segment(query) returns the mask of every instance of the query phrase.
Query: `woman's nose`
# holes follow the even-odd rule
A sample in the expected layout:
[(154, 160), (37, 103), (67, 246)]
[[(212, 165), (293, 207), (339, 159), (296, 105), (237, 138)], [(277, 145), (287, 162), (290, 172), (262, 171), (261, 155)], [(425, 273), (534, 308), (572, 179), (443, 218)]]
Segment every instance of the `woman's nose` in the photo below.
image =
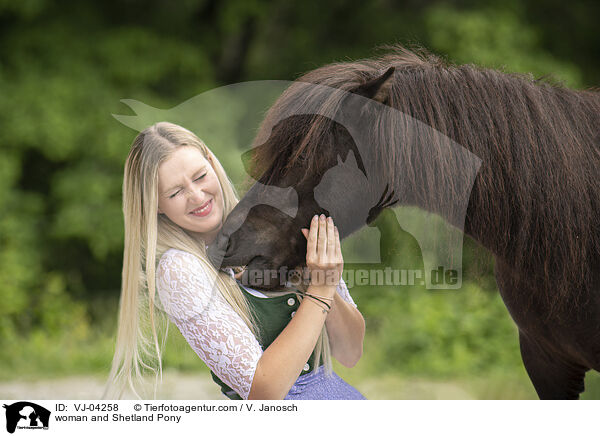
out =
[(206, 196), (202, 189), (198, 187), (193, 187), (187, 190), (187, 194), (188, 198), (189, 199), (197, 203), (202, 201)]

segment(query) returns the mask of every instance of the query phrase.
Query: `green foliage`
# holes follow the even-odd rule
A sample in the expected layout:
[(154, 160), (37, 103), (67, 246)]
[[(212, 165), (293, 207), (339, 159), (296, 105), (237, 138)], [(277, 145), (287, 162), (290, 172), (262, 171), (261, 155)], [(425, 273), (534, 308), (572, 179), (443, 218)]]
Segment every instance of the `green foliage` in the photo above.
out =
[(540, 48), (540, 37), (535, 28), (529, 26), (512, 8), (499, 9), (492, 7), (479, 10), (456, 10), (443, 3), (438, 3), (426, 12), (425, 21), (432, 46), (456, 63), (475, 63), (487, 67), (504, 69), (511, 72), (530, 73), (537, 77), (550, 74), (557, 79), (563, 80), (567, 85), (574, 87), (581, 86), (581, 74), (577, 67), (569, 63), (558, 59)]
[(52, 235), (57, 238), (80, 238), (87, 241), (94, 256), (99, 260), (103, 260), (110, 251), (122, 246), (123, 236), (122, 213), (119, 206), (120, 200), (119, 195), (121, 182), (117, 176), (101, 166), (91, 161), (85, 161), (73, 167), (56, 174), (52, 187), (52, 193), (59, 205), (52, 228)]
[[(361, 304), (371, 338), (370, 347), (365, 353), (373, 360), (374, 370), (378, 372), (395, 371), (420, 375), (445, 376), (490, 373), (494, 368), (515, 369), (521, 366), (516, 328), (512, 322), (498, 294), (486, 292), (468, 282), (459, 290), (437, 291), (411, 288), (357, 290), (357, 300), (367, 304)], [(370, 328), (373, 317), (377, 319), (376, 327)], [(364, 298), (368, 291), (375, 293), (369, 298)]]

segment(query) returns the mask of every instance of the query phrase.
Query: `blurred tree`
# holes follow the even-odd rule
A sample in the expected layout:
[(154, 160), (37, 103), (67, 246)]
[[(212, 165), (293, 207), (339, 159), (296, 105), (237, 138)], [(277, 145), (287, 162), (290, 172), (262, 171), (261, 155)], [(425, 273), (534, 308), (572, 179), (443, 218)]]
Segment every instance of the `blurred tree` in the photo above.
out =
[(580, 70), (575, 65), (560, 60), (541, 49), (538, 32), (522, 20), (517, 13), (509, 9), (489, 9), (462, 11), (454, 10), (443, 4), (438, 4), (426, 11), (425, 20), (432, 46), (457, 63), (475, 63), (487, 67), (507, 70), (512, 72), (531, 73), (537, 77), (551, 74), (554, 78), (562, 80), (568, 85), (574, 87), (581, 86)]

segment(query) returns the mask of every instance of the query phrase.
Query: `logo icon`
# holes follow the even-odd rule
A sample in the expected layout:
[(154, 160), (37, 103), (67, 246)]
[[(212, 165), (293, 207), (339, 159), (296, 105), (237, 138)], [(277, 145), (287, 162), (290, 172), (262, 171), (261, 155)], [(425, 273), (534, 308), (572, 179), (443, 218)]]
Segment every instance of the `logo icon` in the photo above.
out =
[(51, 412), (43, 407), (31, 402), (21, 401), (8, 405), (4, 404), (3, 406), (6, 410), (6, 428), (9, 433), (14, 433), (16, 428), (23, 429), (48, 429), (50, 416)]

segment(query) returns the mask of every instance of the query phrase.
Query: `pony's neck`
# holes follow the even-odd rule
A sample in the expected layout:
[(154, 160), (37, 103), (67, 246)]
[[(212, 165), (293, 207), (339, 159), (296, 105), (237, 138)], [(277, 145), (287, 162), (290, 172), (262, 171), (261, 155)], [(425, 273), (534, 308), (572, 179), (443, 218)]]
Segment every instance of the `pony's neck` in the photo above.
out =
[[(574, 276), (576, 267), (586, 262), (585, 253), (598, 242), (599, 235), (593, 229), (594, 216), (593, 205), (600, 206), (600, 196), (596, 179), (600, 160), (595, 136), (600, 119), (600, 99), (597, 93), (571, 91), (496, 72), (479, 73), (468, 70), (459, 83), (454, 76), (401, 83), (395, 93), (397, 108), (435, 129), (481, 159), (481, 165), (468, 194), (468, 206), (452, 205), (457, 196), (464, 195), (469, 182), (463, 175), (464, 163), (460, 151), (451, 157), (439, 152), (433, 155), (419, 138), (412, 150), (398, 153), (399, 161), (411, 161), (411, 170), (394, 178), (398, 189), (410, 185), (414, 191), (408, 193), (412, 203), (419, 207), (442, 216), (486, 247), (495, 255), (526, 271), (544, 271), (549, 278), (548, 270), (562, 264), (566, 268), (572, 268), (568, 275)], [(588, 246), (585, 238), (594, 240)]]

